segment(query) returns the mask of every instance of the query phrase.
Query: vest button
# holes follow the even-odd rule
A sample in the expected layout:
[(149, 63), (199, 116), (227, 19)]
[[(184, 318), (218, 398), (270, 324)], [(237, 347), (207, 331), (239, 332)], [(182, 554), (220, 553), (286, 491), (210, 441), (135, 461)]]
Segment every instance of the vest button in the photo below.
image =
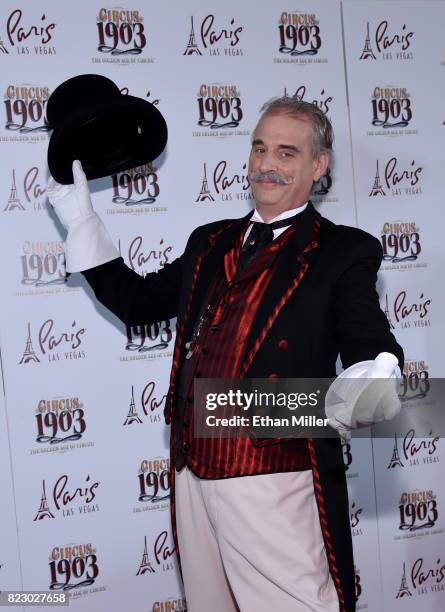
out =
[(271, 379), (279, 379), (279, 375), (276, 373), (272, 373), (270, 374), (269, 374), (268, 378)]
[(285, 339), (281, 339), (278, 343), (278, 345), (279, 349), (284, 350), (286, 350), (288, 347), (288, 341)]
[(210, 327), (210, 329), (213, 333), (214, 332), (220, 331), (221, 327), (220, 326), (216, 324), (212, 324)]
[(202, 347), (201, 351), (202, 353), (202, 354), (206, 355), (210, 352), (209, 351), (208, 347)]
[(186, 442), (184, 442), (183, 445), (183, 449), (184, 451), (188, 451), (190, 449), (190, 445)]
[(194, 399), (194, 396), (192, 395), (187, 397), (187, 402), (189, 403), (193, 403)]
[(188, 420), (184, 420), (183, 422), (183, 426), (186, 427), (188, 427), (190, 423), (189, 422)]

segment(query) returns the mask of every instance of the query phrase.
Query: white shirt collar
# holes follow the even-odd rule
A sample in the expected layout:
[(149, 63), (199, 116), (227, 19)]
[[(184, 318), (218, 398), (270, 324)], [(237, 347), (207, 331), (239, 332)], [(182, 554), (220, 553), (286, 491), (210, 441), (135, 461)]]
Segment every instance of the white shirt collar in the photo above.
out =
[(252, 222), (273, 223), (272, 222), (281, 220), (286, 219), (295, 215), (305, 210), (309, 202), (306, 202), (305, 204), (285, 211), (279, 215), (273, 218), (269, 221), (264, 221), (257, 210), (257, 208), (250, 219), (251, 223)]

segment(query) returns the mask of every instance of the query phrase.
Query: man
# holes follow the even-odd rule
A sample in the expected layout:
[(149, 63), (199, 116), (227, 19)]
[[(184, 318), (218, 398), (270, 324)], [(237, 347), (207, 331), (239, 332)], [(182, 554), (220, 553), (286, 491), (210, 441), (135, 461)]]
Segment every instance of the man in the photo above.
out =
[[(75, 188), (50, 187), (50, 199), (68, 231), (66, 250), (68, 271), (83, 271), (98, 299), (127, 324), (135, 325), (177, 316), (177, 334), (165, 417), (171, 428), (173, 534), (179, 550), (186, 597), (190, 610), (222, 612), (234, 610), (331, 611), (352, 612), (355, 608), (355, 585), (345, 472), (339, 439), (265, 439), (247, 438), (204, 440), (193, 435), (194, 400), (193, 381), (197, 378), (286, 378), (335, 377), (335, 364), (339, 352), (344, 368), (371, 359), (386, 377), (403, 365), (403, 352), (391, 333), (385, 316), (380, 309), (374, 282), (382, 257), (379, 241), (361, 230), (333, 224), (319, 215), (308, 200), (312, 185), (326, 172), (333, 139), (331, 123), (316, 106), (284, 96), (267, 104), (254, 131), (249, 163), (249, 175), (257, 209), (244, 218), (220, 221), (193, 230), (183, 255), (157, 273), (142, 278), (126, 267), (92, 208), (85, 179), (78, 164), (74, 163)], [(388, 418), (396, 412), (391, 397), (377, 418)], [(357, 424), (351, 418), (345, 427)], [(367, 423), (378, 419), (370, 414)]]

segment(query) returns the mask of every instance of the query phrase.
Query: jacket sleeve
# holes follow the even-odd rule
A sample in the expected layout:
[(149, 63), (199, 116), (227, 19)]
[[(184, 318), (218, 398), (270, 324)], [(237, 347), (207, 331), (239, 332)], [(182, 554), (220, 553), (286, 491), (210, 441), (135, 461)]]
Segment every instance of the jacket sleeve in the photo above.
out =
[(355, 243), (347, 266), (337, 281), (334, 291), (334, 332), (338, 346), (343, 367), (347, 368), (357, 362), (374, 359), (380, 352), (388, 352), (396, 355), (401, 370), (403, 370), (404, 355), (401, 347), (390, 330), (389, 322), (380, 307), (379, 298), (376, 288), (377, 274), (382, 258), (382, 250), (379, 242), (371, 235), (361, 232), (362, 236)]
[(165, 266), (157, 272), (149, 273), (144, 278), (128, 267), (120, 257), (106, 263), (82, 272), (93, 290), (97, 299), (127, 325), (140, 325), (171, 318), (177, 316), (185, 264), (194, 231), (189, 239), (184, 254)]

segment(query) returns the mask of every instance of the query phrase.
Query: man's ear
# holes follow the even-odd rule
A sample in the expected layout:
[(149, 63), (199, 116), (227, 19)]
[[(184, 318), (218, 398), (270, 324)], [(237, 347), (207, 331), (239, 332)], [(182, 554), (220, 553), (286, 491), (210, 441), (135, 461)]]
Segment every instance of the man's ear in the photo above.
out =
[(327, 150), (322, 150), (319, 156), (316, 160), (316, 163), (314, 173), (314, 182), (318, 181), (326, 172), (329, 162), (329, 154)]

